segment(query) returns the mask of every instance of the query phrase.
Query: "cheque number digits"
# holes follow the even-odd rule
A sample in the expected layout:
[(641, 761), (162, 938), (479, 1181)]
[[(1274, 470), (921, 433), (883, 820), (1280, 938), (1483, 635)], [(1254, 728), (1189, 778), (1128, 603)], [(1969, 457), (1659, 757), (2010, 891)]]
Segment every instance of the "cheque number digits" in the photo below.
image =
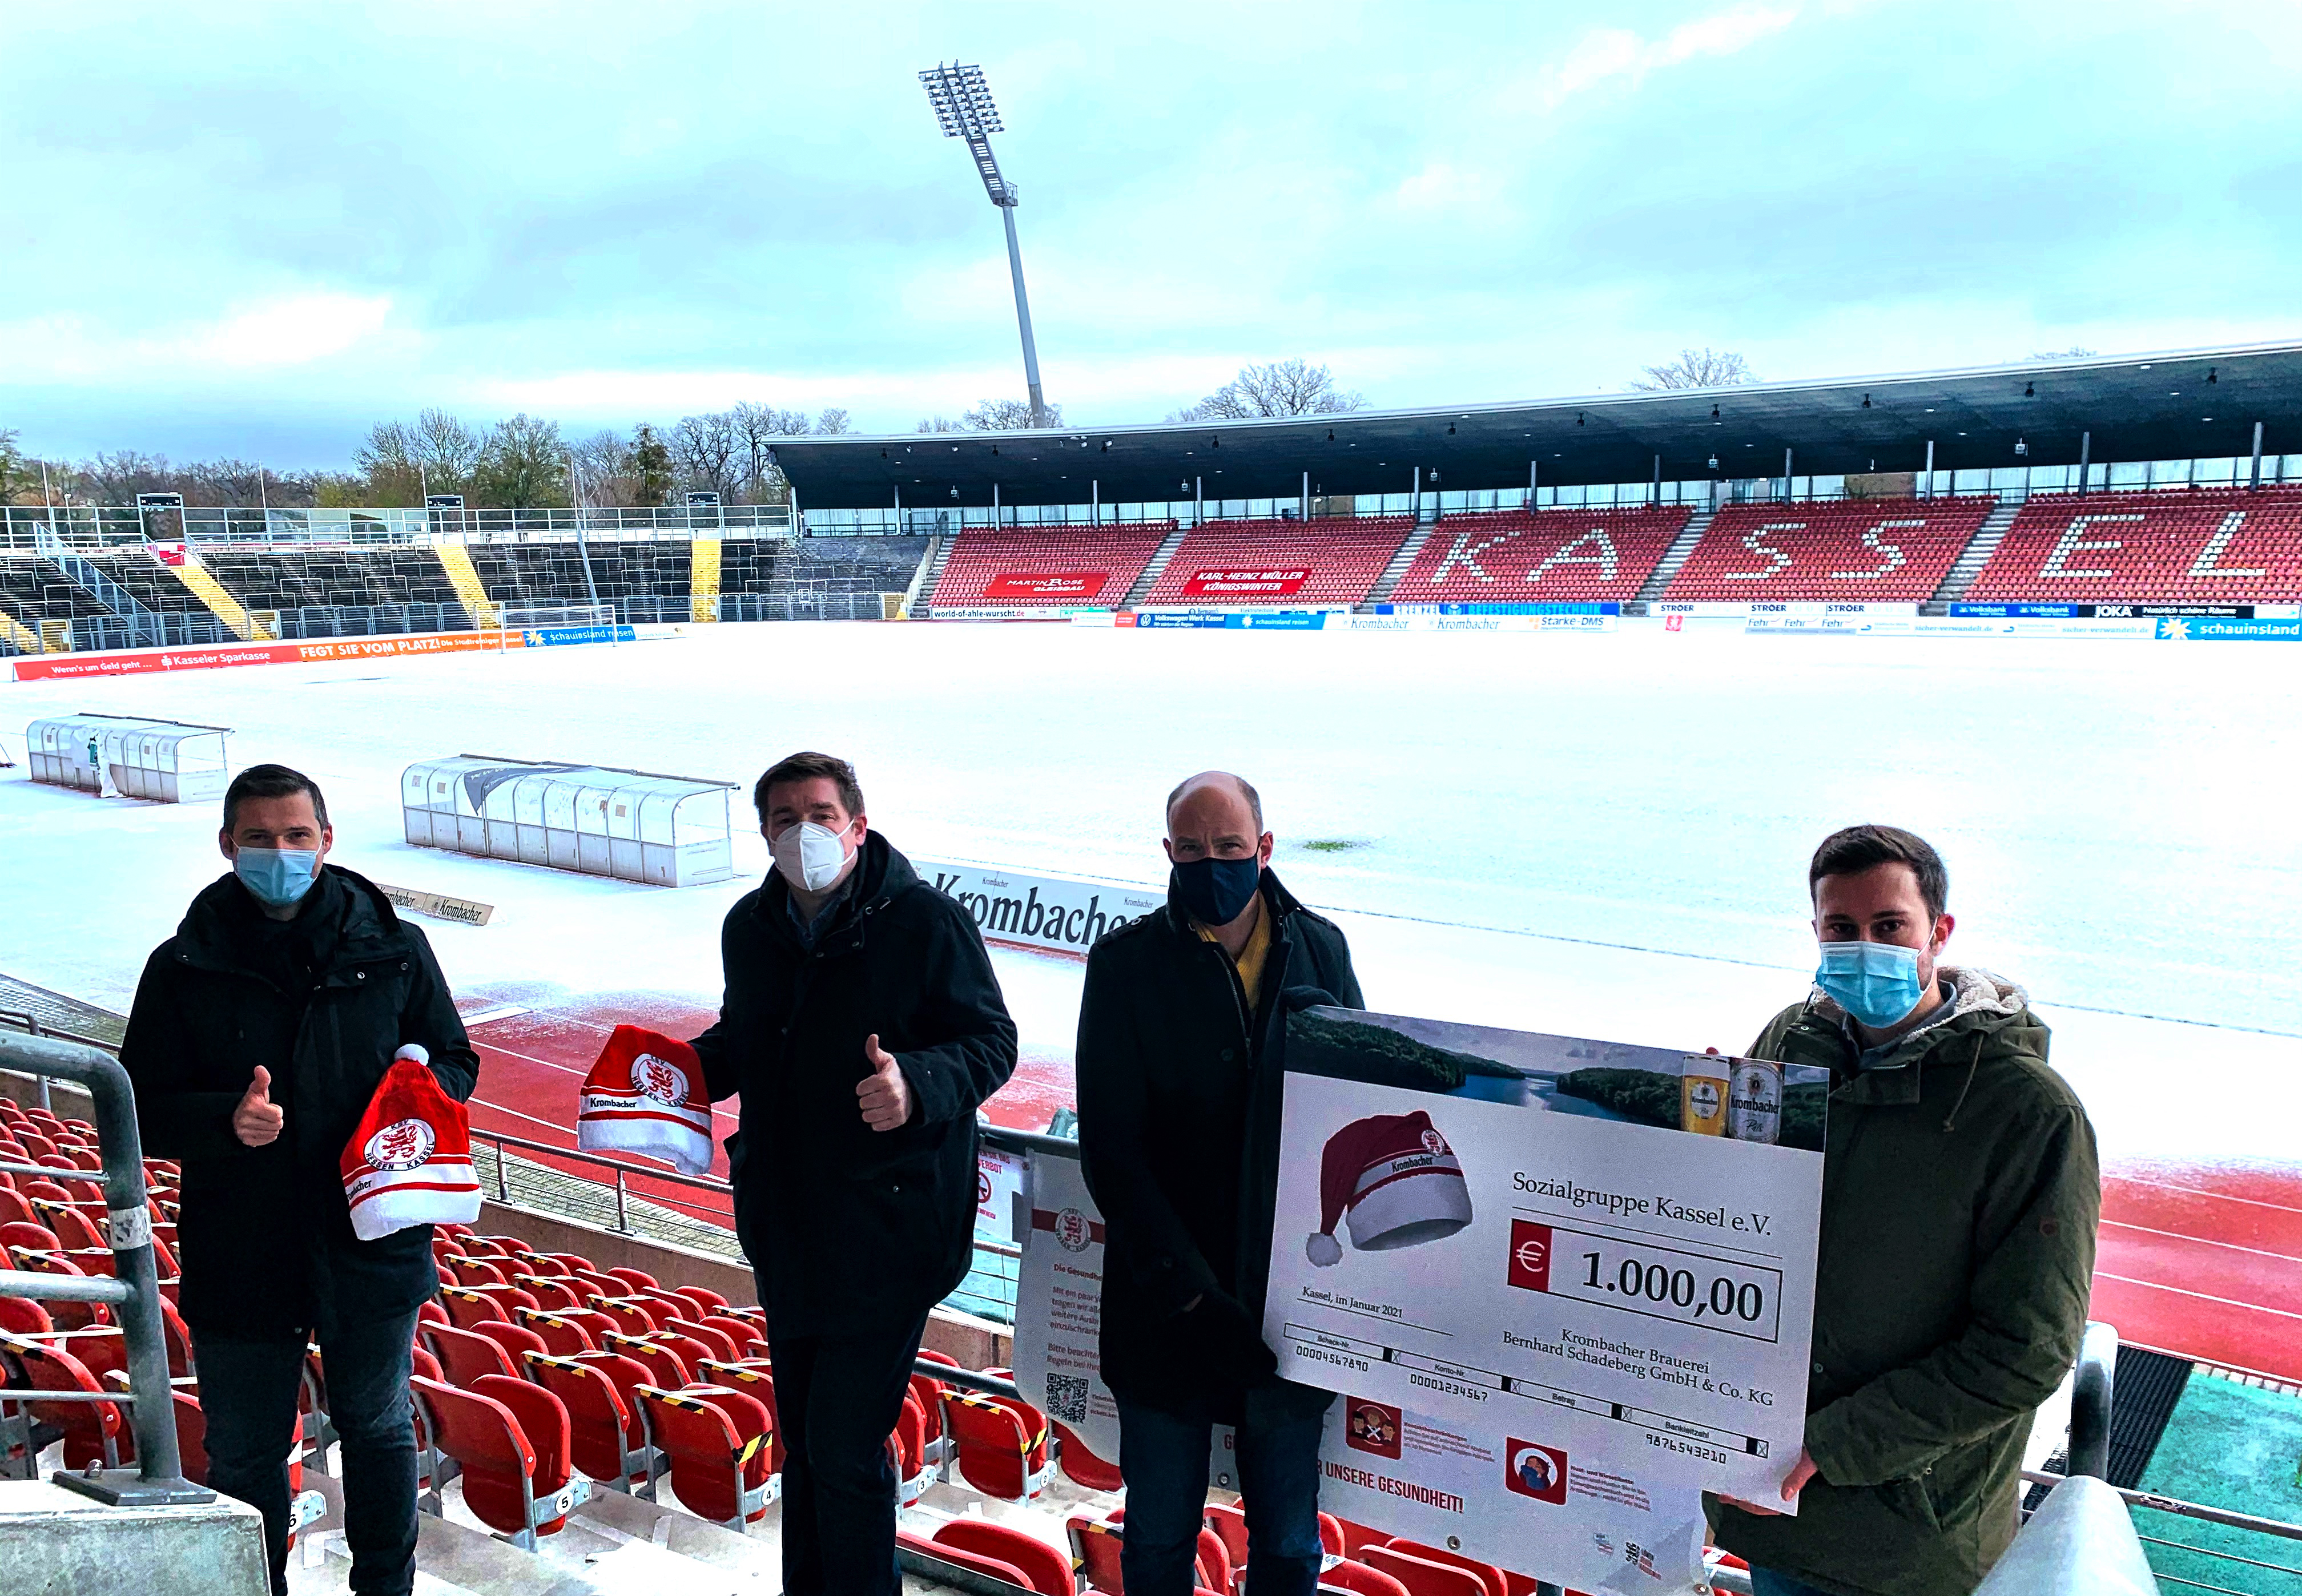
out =
[(1724, 1275), (1714, 1275), (1702, 1286), (1693, 1271), (1626, 1256), (1615, 1264), (1609, 1279), (1600, 1279), (1604, 1261), (1601, 1253), (1592, 1250), (1581, 1255), (1587, 1272), (1583, 1284), (1593, 1293), (1611, 1292), (1684, 1310), (1690, 1318), (1735, 1318), (1753, 1325), (1765, 1319), (1769, 1299), (1764, 1284), (1756, 1280), (1737, 1281)]

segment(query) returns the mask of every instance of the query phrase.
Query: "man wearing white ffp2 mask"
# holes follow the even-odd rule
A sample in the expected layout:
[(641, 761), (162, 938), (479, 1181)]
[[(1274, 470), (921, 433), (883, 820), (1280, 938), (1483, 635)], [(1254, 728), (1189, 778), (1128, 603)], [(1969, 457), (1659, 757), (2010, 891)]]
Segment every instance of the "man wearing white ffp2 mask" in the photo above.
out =
[(885, 1440), (899, 1420), (928, 1311), (963, 1280), (970, 1261), (976, 1186), (976, 1107), (1009, 1079), (1016, 1035), (970, 911), (928, 883), (869, 821), (854, 769), (829, 754), (804, 752), (779, 760), (760, 777), (752, 794), (776, 869), (727, 913), (721, 941), (725, 992), (718, 1023), (693, 1042), (712, 1100), (741, 1095), (741, 1130), (727, 1141), (736, 1222), (766, 1310), (783, 1461), (784, 1590), (896, 1596), (895, 1481)]

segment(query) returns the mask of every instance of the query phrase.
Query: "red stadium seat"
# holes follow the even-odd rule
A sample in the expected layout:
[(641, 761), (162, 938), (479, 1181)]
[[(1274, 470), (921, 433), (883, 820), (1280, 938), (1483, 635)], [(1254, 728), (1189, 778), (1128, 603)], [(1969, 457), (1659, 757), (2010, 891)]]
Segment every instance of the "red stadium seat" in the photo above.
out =
[(1121, 1596), (1124, 1590), (1122, 1569), (1123, 1532), (1118, 1525), (1088, 1514), (1075, 1513), (1065, 1518), (1066, 1535), (1082, 1589)]
[(534, 1332), (542, 1342), (542, 1349), (552, 1356), (564, 1357), (598, 1349), (594, 1331), (570, 1315), (542, 1309), (518, 1309), (514, 1311), (517, 1322), (523, 1327)]
[(1025, 1588), (1040, 1596), (1074, 1596), (1077, 1590), (1070, 1559), (1053, 1546), (1021, 1530), (972, 1517), (960, 1517), (938, 1526), (932, 1537), (934, 1546), (952, 1548), (1008, 1564), (1021, 1573)]
[[(65, 1468), (79, 1471), (94, 1462), (106, 1467), (119, 1467), (127, 1429), (121, 1408), (110, 1400), (30, 1403), (30, 1410), (37, 1422), (55, 1426), (63, 1432)], [(38, 1341), (10, 1335), (0, 1335), (0, 1370), (6, 1372), (6, 1385), (34, 1390), (102, 1394), (105, 1389), (75, 1356)]]
[(735, 1364), (708, 1360), (694, 1365), (693, 1383), (717, 1386), (744, 1392), (758, 1400), (767, 1411), (775, 1439), (769, 1463), (770, 1472), (780, 1476), (786, 1458), (781, 1426), (777, 1419), (776, 1396), (771, 1370), (762, 1365)]
[(1413, 1596), (1408, 1588), (1394, 1576), (1354, 1560), (1345, 1559), (1328, 1566), (1320, 1575), (1321, 1591), (1332, 1589), (1350, 1592), (1355, 1596)]
[(489, 1375), (516, 1377), (517, 1370), (510, 1354), (500, 1342), (476, 1331), (448, 1327), (426, 1327), (423, 1333), (425, 1341), (445, 1372), (449, 1382), (464, 1389), (474, 1389), (480, 1378)]
[(517, 1371), (521, 1357), (529, 1352), (545, 1352), (547, 1348), (542, 1337), (535, 1331), (525, 1326), (500, 1321), (487, 1321), (473, 1326), (473, 1332), (495, 1341), (502, 1348)]
[(1062, 1472), (1076, 1483), (1089, 1490), (1116, 1491), (1123, 1488), (1123, 1479), (1116, 1464), (1104, 1459), (1090, 1449), (1075, 1433), (1059, 1422), (1051, 1423), (1056, 1440), (1056, 1462)]
[(954, 1388), (947, 1390), (944, 1403), (945, 1424), (954, 1443), (954, 1468), (968, 1484), (987, 1495), (1017, 1500), (1035, 1499), (1045, 1488), (1053, 1471), (1047, 1462), (1046, 1422), (1029, 1406)]
[(713, 1358), (730, 1362), (742, 1354), (735, 1339), (725, 1331), (685, 1318), (675, 1316), (666, 1320), (662, 1327), (665, 1332), (678, 1334), (705, 1346)]
[(1510, 1596), (1507, 1573), (1498, 1567), (1468, 1558), (1459, 1553), (1396, 1537), (1390, 1543), (1390, 1550), (1468, 1572), (1479, 1580), (1488, 1596)]
[(774, 1428), (767, 1407), (751, 1395), (717, 1386), (690, 1385), (674, 1392), (649, 1385), (636, 1388), (649, 1443), (664, 1456), (679, 1502), (699, 1516), (738, 1531), (765, 1516), (766, 1508), (777, 1495), (779, 1483), (769, 1468)]
[(600, 1336), (601, 1350), (623, 1356), (647, 1368), (656, 1385), (677, 1390), (691, 1382), (691, 1367), (680, 1354), (651, 1340), (609, 1332)]
[(651, 1334), (660, 1328), (663, 1318), (670, 1315), (658, 1305), (637, 1298), (593, 1296), (587, 1298), (585, 1306), (591, 1311), (609, 1317), (627, 1334)]
[[(601, 1362), (555, 1357), (532, 1351), (523, 1356), (524, 1366), (530, 1379), (559, 1398), (568, 1416), (572, 1458), (576, 1467), (609, 1489), (627, 1491), (648, 1480), (650, 1458), (643, 1427), (635, 1408), (626, 1400), (625, 1388)], [(622, 1359), (630, 1390), (646, 1382), (646, 1370)]]
[(568, 1420), (557, 1398), (537, 1386), (508, 1375), (486, 1375), (469, 1391), (418, 1376), (410, 1384), (425, 1413), (433, 1446), (460, 1466), (466, 1505), (480, 1520), (524, 1550), (535, 1550), (537, 1537), (563, 1529), (567, 1511), (588, 1497), (590, 1482), (570, 1469)]
[(1368, 1546), (1359, 1556), (1359, 1560), (1375, 1571), (1388, 1575), (1403, 1585), (1411, 1596), (1486, 1596), (1486, 1585), (1479, 1575), (1467, 1570), (1385, 1546)]
[(1028, 1591), (1032, 1589), (1028, 1576), (1022, 1570), (1009, 1563), (935, 1541), (899, 1525), (896, 1539), (899, 1549), (938, 1558), (971, 1572), (990, 1576)]

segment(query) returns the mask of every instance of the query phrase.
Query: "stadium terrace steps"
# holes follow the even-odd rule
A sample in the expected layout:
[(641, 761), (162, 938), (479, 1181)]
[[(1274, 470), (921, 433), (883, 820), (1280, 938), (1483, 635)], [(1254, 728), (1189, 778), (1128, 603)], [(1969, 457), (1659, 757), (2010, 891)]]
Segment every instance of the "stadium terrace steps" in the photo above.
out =
[(1140, 604), (1162, 576), (1184, 541), (1186, 531), (1179, 523), (1163, 540), (1150, 559), (1121, 601), (1122, 607), (1131, 608)]
[(168, 567), (180, 582), (241, 641), (256, 641), (259, 633), (247, 609), (206, 567), (188, 552), (183, 563)]
[(489, 598), (466, 548), (461, 544), (442, 544), (433, 550), (458, 599), (461, 601), (475, 629), (494, 629), (500, 623), (500, 611)]
[(89, 563), (133, 598), (143, 609), (156, 613), (190, 613), (206, 615), (213, 613), (182, 582), (174, 577), (170, 567), (147, 550), (132, 553), (96, 553), (86, 556)]
[(1410, 518), (1404, 517), (1344, 520), (1210, 520), (1188, 533), (1143, 601), (1146, 605), (1258, 606), (1354, 605), (1363, 601), (1415, 527)]
[(912, 583), (904, 593), (903, 613), (906, 617), (925, 612), (924, 595), (931, 592), (936, 581), (948, 559), (951, 540), (938, 534), (929, 536), (928, 550), (915, 573)]
[(1666, 600), (1699, 601), (1836, 601), (1916, 604), (1932, 597), (1994, 505), (1990, 499), (1978, 496), (1935, 500), (1900, 499), (1731, 505), (1718, 511), (1663, 593)]
[(1997, 549), (2022, 506), (2022, 500), (2010, 496), (1995, 505), (1967, 547), (1963, 550), (1932, 596), (1928, 607), (1946, 614), (1948, 606), (1961, 601)]
[(1629, 601), (1670, 548), (1691, 513), (1685, 506), (1458, 512), (1439, 522), (1389, 590), (1391, 603), (1457, 603), (1595, 602)]
[(1717, 512), (1715, 507), (1697, 508), (1634, 596), (1639, 601), (1651, 601), (1660, 599), (1707, 533)]
[(0, 639), (4, 639), (19, 652), (26, 654), (38, 654), (46, 651), (44, 642), (38, 633), (26, 626), (12, 614), (0, 609)]
[(696, 538), (691, 541), (691, 620), (699, 623), (716, 622), (718, 618), (718, 601), (720, 592), (722, 540), (716, 538)]
[(2033, 498), (2023, 506), (1966, 594), (1970, 602), (2255, 603), (2302, 601), (2302, 488), (2134, 491)]
[(1424, 524), (1419, 524), (1391, 559), (1358, 608), (1368, 610), (1387, 601), (1430, 539), (1438, 523), (1435, 519)]

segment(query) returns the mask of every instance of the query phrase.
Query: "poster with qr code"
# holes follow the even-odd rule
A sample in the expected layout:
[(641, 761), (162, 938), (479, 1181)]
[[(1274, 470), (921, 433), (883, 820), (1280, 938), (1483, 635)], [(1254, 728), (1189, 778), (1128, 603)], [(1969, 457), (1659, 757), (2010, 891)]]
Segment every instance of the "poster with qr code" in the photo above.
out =
[(1113, 1397), (1100, 1379), (1098, 1346), (1105, 1239), (1103, 1221), (1087, 1189), (1076, 1159), (1036, 1155), (1028, 1160), (1018, 1214), (1021, 1246), (1013, 1355), (1016, 1377), (1021, 1392), (1098, 1457), (1114, 1465), (1119, 1457), (1119, 1418)]

